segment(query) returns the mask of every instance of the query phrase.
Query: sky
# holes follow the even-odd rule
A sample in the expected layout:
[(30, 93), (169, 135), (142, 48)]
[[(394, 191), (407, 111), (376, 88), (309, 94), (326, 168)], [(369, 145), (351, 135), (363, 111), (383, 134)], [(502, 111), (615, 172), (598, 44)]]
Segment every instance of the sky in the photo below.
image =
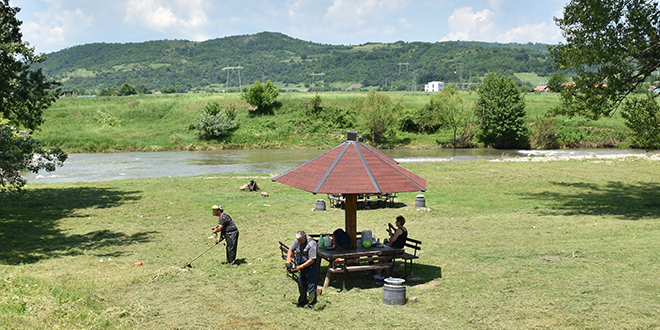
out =
[(143, 42), (152, 40), (179, 39), (202, 41), (230, 36), (255, 34), (264, 31), (279, 32), (298, 39), (331, 45), (358, 45), (370, 42), (422, 41), (427, 42), (455, 40), (496, 42), (541, 43), (556, 44), (564, 40), (552, 17), (562, 17), (563, 7), (569, 2), (562, 0), (377, 0), (10, 0), (10, 6), (22, 8), (17, 17), (22, 21), (23, 40), (35, 47), (38, 53), (49, 53), (73, 46), (99, 42), (114, 43)]

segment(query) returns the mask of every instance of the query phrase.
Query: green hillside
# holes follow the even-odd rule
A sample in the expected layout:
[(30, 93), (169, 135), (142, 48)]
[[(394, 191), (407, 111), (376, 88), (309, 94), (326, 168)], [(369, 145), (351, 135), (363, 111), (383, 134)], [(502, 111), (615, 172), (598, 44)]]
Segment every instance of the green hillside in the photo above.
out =
[[(486, 72), (496, 72), (511, 76), (515, 73), (532, 73), (546, 78), (553, 70), (546, 44), (506, 44), (475, 42), (423, 42), (369, 43), (357, 46), (328, 45), (295, 39), (279, 33), (264, 32), (253, 35), (233, 36), (201, 42), (181, 40), (166, 40), (119, 44), (99, 43), (76, 46), (49, 54), (47, 60), (39, 66), (45, 67), (49, 76), (61, 81), (64, 89), (76, 88), (88, 91), (117, 87), (126, 82), (135, 86), (144, 85), (151, 91), (173, 86), (180, 92), (212, 89), (217, 90), (237, 88), (240, 84), (244, 86), (261, 79), (273, 80), (281, 89), (302, 90), (316, 82), (316, 90), (321, 87), (321, 77), (326, 90), (344, 89), (353, 83), (366, 87), (387, 85), (396, 90), (410, 89), (414, 81), (418, 90), (423, 90), (423, 85), (429, 81), (461, 82), (461, 73), (464, 82), (477, 82)], [(242, 70), (221, 70), (226, 67), (238, 67)], [(311, 76), (312, 73), (324, 73), (324, 76)]]

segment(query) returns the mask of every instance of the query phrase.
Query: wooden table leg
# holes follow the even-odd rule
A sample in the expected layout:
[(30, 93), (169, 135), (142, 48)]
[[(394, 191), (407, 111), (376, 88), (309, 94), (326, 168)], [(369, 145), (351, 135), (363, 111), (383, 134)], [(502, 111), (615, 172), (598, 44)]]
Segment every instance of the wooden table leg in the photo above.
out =
[(329, 267), (327, 271), (326, 276), (325, 278), (323, 287), (326, 288), (329, 286), (331, 278), (331, 274), (332, 275), (330, 267)]

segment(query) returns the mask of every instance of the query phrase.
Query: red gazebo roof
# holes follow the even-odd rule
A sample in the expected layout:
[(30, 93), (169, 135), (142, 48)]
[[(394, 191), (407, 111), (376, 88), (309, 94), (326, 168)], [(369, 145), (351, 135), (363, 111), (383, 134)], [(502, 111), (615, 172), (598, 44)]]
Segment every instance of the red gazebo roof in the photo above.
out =
[(313, 193), (346, 194), (387, 193), (421, 191), (426, 191), (426, 180), (411, 172), (399, 166), (395, 160), (361, 141), (355, 141), (356, 133), (352, 130), (347, 141), (311, 160), (272, 179), (275, 181)]

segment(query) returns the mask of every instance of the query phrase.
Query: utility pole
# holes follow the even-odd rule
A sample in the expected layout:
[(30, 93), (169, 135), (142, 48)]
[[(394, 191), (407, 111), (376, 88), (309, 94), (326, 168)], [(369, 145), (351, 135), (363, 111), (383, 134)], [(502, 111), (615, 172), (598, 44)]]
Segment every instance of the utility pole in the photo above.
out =
[(226, 87), (228, 90), (229, 84), (229, 70), (234, 70), (234, 69), (238, 70), (239, 89), (239, 93), (241, 91), (242, 87), (240, 73), (240, 69), (243, 69), (243, 67), (239, 66), (235, 66), (237, 67), (226, 67), (220, 70), (226, 70), (227, 72), (227, 76)]

